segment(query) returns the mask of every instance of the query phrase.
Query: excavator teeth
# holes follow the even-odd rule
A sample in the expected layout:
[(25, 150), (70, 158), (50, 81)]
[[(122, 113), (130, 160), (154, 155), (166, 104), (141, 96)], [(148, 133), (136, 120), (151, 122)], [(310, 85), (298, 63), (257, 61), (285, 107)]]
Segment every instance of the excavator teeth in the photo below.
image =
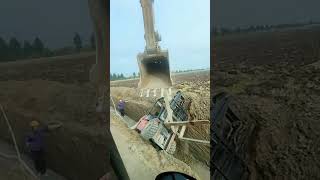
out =
[(147, 89), (146, 97), (149, 97), (150, 91), (150, 89)]
[(156, 97), (157, 89), (154, 89), (153, 92), (153, 96)]
[(148, 89), (141, 89), (140, 92), (140, 97), (145, 97), (147, 98), (152, 97), (156, 97), (160, 95), (160, 97), (162, 97), (166, 96), (171, 97), (172, 93), (172, 89), (171, 87), (169, 88), (162, 88), (158, 89), (160, 88)]
[(140, 92), (140, 97), (143, 97), (143, 89), (141, 89)]

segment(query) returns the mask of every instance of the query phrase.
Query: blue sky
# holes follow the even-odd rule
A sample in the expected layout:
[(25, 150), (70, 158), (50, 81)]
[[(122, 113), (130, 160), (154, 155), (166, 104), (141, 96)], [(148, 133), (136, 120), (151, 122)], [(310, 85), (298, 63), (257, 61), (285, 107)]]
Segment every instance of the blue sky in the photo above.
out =
[[(169, 53), (170, 66), (171, 70), (178, 70), (204, 68), (210, 68), (210, 0), (155, 0), (154, 5), (156, 29), (162, 37), (162, 41), (159, 42), (162, 49), (168, 49)], [(110, 37), (111, 39), (110, 43), (111, 65), (110, 69), (111, 73), (123, 73), (130, 76), (133, 72), (138, 72), (138, 67), (136, 58), (138, 53), (144, 51), (145, 44), (142, 11), (140, 4), (140, 0), (111, 0), (110, 5), (111, 13), (110, 26), (111, 32)]]

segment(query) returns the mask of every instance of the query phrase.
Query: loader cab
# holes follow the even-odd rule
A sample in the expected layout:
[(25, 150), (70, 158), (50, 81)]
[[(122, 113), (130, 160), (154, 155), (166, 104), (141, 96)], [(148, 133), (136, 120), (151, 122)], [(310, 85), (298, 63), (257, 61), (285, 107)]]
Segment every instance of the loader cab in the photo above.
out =
[(165, 108), (164, 100), (163, 96), (162, 98), (160, 98), (155, 102), (153, 106), (150, 110), (148, 114), (149, 116), (148, 120), (155, 118), (159, 119), (159, 120), (163, 121), (165, 120), (167, 116), (167, 112)]
[(174, 117), (176, 121), (187, 121), (188, 119), (188, 115), (186, 109), (186, 108), (191, 102), (186, 101), (186, 100), (182, 94), (182, 92), (180, 91), (178, 91), (170, 102), (170, 108), (172, 109)]

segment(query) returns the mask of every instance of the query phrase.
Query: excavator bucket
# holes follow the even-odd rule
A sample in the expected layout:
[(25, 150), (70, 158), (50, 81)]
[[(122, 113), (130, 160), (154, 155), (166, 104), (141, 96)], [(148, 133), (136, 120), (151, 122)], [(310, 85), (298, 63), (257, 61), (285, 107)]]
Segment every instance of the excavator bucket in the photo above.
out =
[(145, 33), (144, 37), (146, 42), (145, 52), (138, 54), (138, 64), (140, 72), (140, 81), (137, 88), (146, 89), (167, 88), (173, 85), (172, 84), (170, 73), (169, 60), (168, 51), (162, 51), (158, 43), (162, 39), (156, 30), (155, 32), (154, 21), (153, 0), (140, 0), (141, 5), (143, 14), (144, 26)]
[(167, 88), (171, 86), (172, 86), (172, 82), (170, 73), (170, 69), (168, 56), (168, 52), (164, 51), (159, 53), (153, 54), (149, 54), (143, 53), (138, 55), (138, 62), (140, 73), (140, 81), (138, 85), (139, 88), (151, 89), (160, 88)]

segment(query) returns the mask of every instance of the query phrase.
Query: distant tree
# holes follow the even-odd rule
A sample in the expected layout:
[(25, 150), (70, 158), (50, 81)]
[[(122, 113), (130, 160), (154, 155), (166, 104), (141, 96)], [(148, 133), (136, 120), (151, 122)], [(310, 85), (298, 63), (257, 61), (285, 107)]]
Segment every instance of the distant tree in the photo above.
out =
[(33, 48), (30, 42), (29, 42), (25, 40), (24, 42), (23, 49), (23, 54), (24, 58), (26, 58), (31, 57), (33, 52)]
[(115, 80), (117, 80), (117, 76), (114, 72), (112, 75), (112, 79)]
[(92, 33), (90, 38), (91, 48), (93, 49), (97, 48), (94, 46), (96, 46), (95, 41), (95, 37), (94, 33)]
[(47, 57), (54, 56), (54, 53), (48, 48), (44, 48), (43, 55), (43, 56)]
[(5, 61), (8, 57), (8, 46), (6, 41), (0, 37), (0, 62), (3, 61)]
[(239, 27), (238, 26), (235, 30), (236, 33), (240, 33), (241, 32), (241, 28)]
[(135, 78), (136, 77), (136, 73), (134, 71), (133, 73), (133, 77)]
[(80, 51), (82, 47), (82, 41), (80, 35), (77, 33), (75, 33), (75, 35), (73, 39), (73, 42), (75, 46), (76, 51), (80, 52)]
[(33, 55), (31, 56), (38, 57), (39, 57), (43, 56), (45, 48), (44, 49), (44, 45), (43, 42), (39, 39), (41, 38), (36, 37), (33, 42), (32, 45), (32, 47), (33, 51), (32, 49)]
[(125, 78), (123, 74), (121, 72), (120, 77), (120, 79), (124, 79)]
[(8, 58), (12, 59), (16, 59), (20, 58), (22, 53), (21, 54), (22, 49), (21, 51), (21, 46), (19, 42), (16, 38), (11, 38), (9, 42), (9, 55), (10, 57)]

